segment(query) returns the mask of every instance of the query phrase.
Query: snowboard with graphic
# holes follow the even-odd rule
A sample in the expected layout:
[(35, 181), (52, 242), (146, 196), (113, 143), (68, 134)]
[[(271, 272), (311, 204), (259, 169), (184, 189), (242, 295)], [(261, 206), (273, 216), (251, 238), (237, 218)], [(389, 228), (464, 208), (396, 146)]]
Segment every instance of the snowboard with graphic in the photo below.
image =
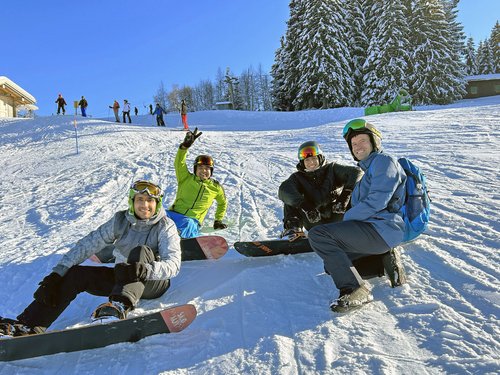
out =
[[(181, 243), (182, 261), (200, 260), (209, 259), (218, 259), (224, 255), (228, 250), (228, 245), (226, 240), (220, 236), (207, 235), (189, 239), (181, 239)], [(110, 263), (114, 262), (113, 250), (114, 246), (110, 245), (99, 252), (91, 256), (90, 260), (97, 263)]]
[(63, 330), (51, 331), (41, 334), (16, 337), (9, 337), (0, 339), (0, 361), (10, 361), (54, 354), (64, 352), (72, 352), (103, 347), (113, 344), (125, 342), (135, 342), (152, 335), (163, 333), (170, 333), (179, 332), (186, 328), (195, 319), (197, 312), (194, 305), (187, 304), (165, 309), (161, 311), (140, 316), (131, 317), (127, 319), (114, 321), (107, 323), (101, 323)]

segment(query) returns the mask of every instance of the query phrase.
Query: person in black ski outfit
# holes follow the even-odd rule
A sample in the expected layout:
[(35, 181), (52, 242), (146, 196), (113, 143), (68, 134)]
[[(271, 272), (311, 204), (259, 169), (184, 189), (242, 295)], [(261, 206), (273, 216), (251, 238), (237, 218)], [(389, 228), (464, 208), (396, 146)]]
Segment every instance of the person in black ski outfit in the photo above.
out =
[(286, 237), (291, 241), (304, 236), (303, 227), (307, 230), (318, 224), (341, 221), (349, 202), (352, 191), (357, 181), (361, 179), (363, 172), (357, 167), (344, 165), (336, 163), (327, 163), (323, 153), (318, 143), (314, 141), (308, 141), (299, 146), (297, 172), (295, 172), (279, 186), (278, 198), (284, 203), (284, 230), (281, 237)]

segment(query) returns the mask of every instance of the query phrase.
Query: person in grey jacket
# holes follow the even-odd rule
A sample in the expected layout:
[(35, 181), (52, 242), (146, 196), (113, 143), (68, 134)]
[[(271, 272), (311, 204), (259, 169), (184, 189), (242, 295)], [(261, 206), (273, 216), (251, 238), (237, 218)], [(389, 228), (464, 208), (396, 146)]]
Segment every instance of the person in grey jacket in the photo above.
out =
[(351, 197), (351, 208), (344, 213), (343, 221), (315, 226), (309, 232), (309, 241), (312, 248), (324, 261), (325, 270), (330, 274), (341, 295), (330, 304), (331, 311), (342, 312), (356, 308), (372, 300), (371, 292), (352, 264), (353, 260), (363, 256), (387, 253), (403, 241), (404, 225), (400, 210), (404, 202), (406, 174), (396, 159), (384, 153), (381, 146), (381, 133), (371, 124), (362, 119), (356, 119), (347, 123), (342, 133), (354, 158), (365, 173), (361, 180), (356, 184)]
[[(129, 192), (129, 209), (118, 212), (108, 221), (78, 241), (71, 250), (64, 255), (49, 275), (42, 280), (34, 294), (34, 301), (15, 320), (9, 319), (0, 322), (0, 333), (17, 336), (44, 332), (59, 316), (79, 293), (86, 292), (94, 295), (108, 297), (109, 301), (98, 306), (92, 315), (93, 319), (104, 319), (110, 317), (124, 319), (141, 298), (148, 299), (158, 298), (166, 292), (170, 284), (170, 279), (178, 274), (181, 263), (180, 239), (175, 224), (166, 216), (162, 203), (163, 194), (160, 187), (148, 181), (140, 180), (133, 183)], [(84, 266), (79, 264), (109, 245), (114, 245), (115, 268), (102, 266)]]

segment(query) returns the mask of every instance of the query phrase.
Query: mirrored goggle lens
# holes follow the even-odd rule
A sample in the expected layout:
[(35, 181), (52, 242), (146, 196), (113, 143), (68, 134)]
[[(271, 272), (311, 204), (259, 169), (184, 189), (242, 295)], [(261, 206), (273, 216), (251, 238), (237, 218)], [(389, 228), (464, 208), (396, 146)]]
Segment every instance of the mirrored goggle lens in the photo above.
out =
[(353, 120), (347, 123), (344, 128), (343, 131), (343, 135), (344, 137), (348, 134), (350, 130), (354, 130), (354, 131), (363, 129), (366, 127), (367, 123), (365, 120), (361, 119), (356, 119), (358, 120)]
[(135, 192), (140, 193), (146, 193), (151, 196), (155, 198), (157, 198), (161, 196), (161, 188), (149, 182), (137, 182), (132, 185), (132, 188)]
[(351, 121), (347, 123), (343, 130), (343, 137), (346, 138), (350, 131), (357, 131), (365, 129), (369, 130), (380, 138), (382, 138), (382, 136), (380, 132), (371, 124), (367, 122), (363, 119), (357, 119)]
[(303, 148), (299, 151), (299, 160), (303, 160), (307, 158), (312, 156), (316, 156), (320, 155), (320, 153), (317, 147), (312, 146), (308, 146)]
[(206, 165), (212, 167), (213, 167), (214, 163), (212, 158), (208, 157), (200, 157), (196, 160), (196, 164), (199, 165)]

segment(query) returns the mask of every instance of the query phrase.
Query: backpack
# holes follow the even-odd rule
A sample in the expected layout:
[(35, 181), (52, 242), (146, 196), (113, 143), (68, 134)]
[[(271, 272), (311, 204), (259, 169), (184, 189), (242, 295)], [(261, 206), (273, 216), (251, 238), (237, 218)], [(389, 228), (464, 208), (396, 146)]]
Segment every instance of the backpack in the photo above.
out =
[(401, 209), (403, 219), (405, 223), (405, 230), (403, 242), (407, 242), (413, 240), (426, 230), (430, 216), (430, 200), (426, 184), (426, 180), (425, 176), (418, 167), (406, 158), (400, 158), (398, 161), (406, 173), (407, 178), (405, 187), (406, 193), (406, 197)]

